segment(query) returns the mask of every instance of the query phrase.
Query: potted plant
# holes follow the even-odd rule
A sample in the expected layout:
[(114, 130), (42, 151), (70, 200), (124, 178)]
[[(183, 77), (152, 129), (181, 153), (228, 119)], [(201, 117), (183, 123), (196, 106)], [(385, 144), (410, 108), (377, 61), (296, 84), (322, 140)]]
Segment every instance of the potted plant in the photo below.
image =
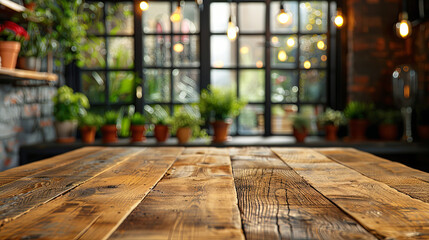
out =
[(131, 118), (131, 125), (130, 129), (131, 133), (131, 142), (141, 142), (146, 140), (145, 135), (145, 118), (141, 113), (137, 112), (133, 114)]
[(93, 143), (95, 140), (95, 135), (97, 130), (103, 123), (104, 122), (102, 116), (92, 113), (88, 113), (79, 119), (79, 124), (83, 143)]
[(221, 143), (227, 141), (228, 131), (229, 127), (232, 121), (231, 119), (237, 116), (240, 112), (240, 111), (246, 104), (245, 102), (238, 99), (233, 91), (226, 91), (222, 89), (210, 87), (208, 90), (204, 89), (201, 93), (199, 107), (202, 115), (206, 121), (210, 121), (214, 131), (213, 142), (217, 143)]
[(89, 102), (87, 98), (84, 94), (80, 93), (74, 93), (70, 87), (66, 86), (62, 86), (57, 90), (57, 94), (53, 97), (55, 122), (55, 127), (57, 135), (57, 141), (62, 143), (73, 142), (75, 141), (75, 136), (77, 128), (78, 120), (80, 117), (86, 114), (86, 109), (89, 108)]
[(310, 126), (310, 119), (302, 114), (297, 114), (292, 118), (293, 130), (293, 134), (296, 139), (297, 142), (300, 143), (304, 142), (306, 137), (307, 137), (309, 128)]
[(18, 68), (27, 70), (36, 71), (40, 71), (41, 63), (41, 59), (47, 55), (48, 41), (46, 36), (39, 28), (38, 24), (30, 21), (28, 22), (27, 29), (29, 37), (28, 41), (24, 41), (21, 46), (21, 51), (19, 52), (19, 56), (17, 66)]
[(102, 136), (102, 142), (105, 143), (113, 143), (117, 142), (118, 137), (117, 132), (117, 127), (118, 113), (114, 111), (107, 111), (104, 116), (104, 124), (101, 128)]
[(17, 61), (18, 54), (20, 50), (22, 42), (28, 39), (28, 34), (24, 28), (13, 22), (9, 21), (6, 21), (2, 24), (0, 24), (0, 49), (1, 67), (4, 68), (15, 69)]
[(362, 103), (364, 102), (351, 101), (346, 107), (344, 111), (345, 116), (349, 121), (349, 134), (350, 140), (366, 140), (366, 130), (369, 124), (368, 115), (372, 110), (374, 108), (372, 104)]
[(379, 135), (382, 140), (392, 141), (397, 139), (398, 137), (398, 124), (401, 120), (401, 115), (399, 111), (393, 110), (377, 110), (375, 114), (376, 114), (376, 121), (378, 124), (378, 131)]
[(331, 141), (335, 141), (338, 139), (337, 134), (339, 126), (343, 125), (346, 123), (346, 119), (344, 115), (341, 111), (337, 111), (330, 108), (327, 108), (325, 112), (323, 114), (319, 115), (318, 120), (319, 124), (324, 127), (326, 135), (325, 136), (326, 140)]
[(171, 124), (172, 134), (176, 134), (179, 144), (185, 144), (191, 139), (199, 137), (203, 137), (207, 135), (206, 130), (201, 130), (200, 126), (204, 123), (198, 111), (196, 111), (189, 106), (183, 106), (185, 107), (175, 113), (172, 118)]
[(159, 142), (165, 142), (168, 138), (170, 133), (169, 130), (170, 117), (165, 109), (159, 105), (155, 105), (153, 108), (148, 105), (147, 104), (144, 108), (145, 110), (149, 115), (150, 122), (154, 124), (155, 126), (154, 131), (154, 135), (158, 143)]

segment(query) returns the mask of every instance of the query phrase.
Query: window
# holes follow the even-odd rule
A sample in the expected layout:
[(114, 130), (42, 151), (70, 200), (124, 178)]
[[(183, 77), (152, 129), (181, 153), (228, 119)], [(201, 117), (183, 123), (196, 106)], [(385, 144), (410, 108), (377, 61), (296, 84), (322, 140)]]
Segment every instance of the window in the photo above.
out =
[[(286, 24), (279, 23), (276, 18), (280, 8), (280, 1), (241, 1), (235, 2), (213, 1), (201, 8), (193, 1), (182, 2), (183, 19), (176, 23), (170, 22), (170, 16), (177, 6), (177, 1), (152, 1), (148, 10), (142, 13), (131, 1), (111, 2), (93, 2), (85, 3), (85, 10), (90, 12), (91, 19), (85, 64), (80, 73), (82, 91), (89, 97), (93, 106), (111, 107), (134, 104), (142, 111), (144, 105), (160, 104), (171, 113), (182, 104), (198, 102), (201, 88), (210, 84), (234, 90), (239, 97), (247, 100), (249, 104), (234, 122), (231, 135), (255, 135), (292, 134), (291, 119), (298, 111), (304, 113), (313, 119), (313, 133), (317, 132), (315, 119), (329, 104), (328, 96), (335, 93), (330, 90), (335, 83), (331, 67), (335, 62), (334, 52), (335, 30), (330, 20), (335, 9), (335, 1), (283, 1), (284, 7), (290, 18)], [(240, 31), (235, 41), (230, 41), (225, 34), (230, 13), (232, 11)], [(143, 88), (142, 98), (135, 97), (138, 84)]]

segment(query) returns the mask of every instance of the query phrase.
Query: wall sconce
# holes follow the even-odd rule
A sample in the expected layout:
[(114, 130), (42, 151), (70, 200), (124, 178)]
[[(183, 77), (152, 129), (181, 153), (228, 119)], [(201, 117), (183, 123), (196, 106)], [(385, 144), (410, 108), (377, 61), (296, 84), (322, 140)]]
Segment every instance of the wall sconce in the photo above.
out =
[(139, 5), (141, 10), (144, 11), (148, 10), (149, 6), (148, 1), (146, 0), (142, 0), (144, 1), (141, 1)]
[(334, 24), (338, 27), (336, 28), (341, 28), (344, 24), (344, 18), (342, 12), (340, 8), (338, 8), (337, 11), (336, 16), (334, 18)]
[(239, 30), (238, 25), (237, 27), (233, 18), (232, 10), (232, 6), (230, 3), (230, 15), (228, 23), (227, 32), (227, 36), (229, 40), (234, 41), (237, 37)]
[(176, 9), (175, 10), (170, 17), (170, 20), (173, 22), (177, 22), (181, 21), (182, 17), (181, 11), (181, 7), (182, 1), (178, 0)]

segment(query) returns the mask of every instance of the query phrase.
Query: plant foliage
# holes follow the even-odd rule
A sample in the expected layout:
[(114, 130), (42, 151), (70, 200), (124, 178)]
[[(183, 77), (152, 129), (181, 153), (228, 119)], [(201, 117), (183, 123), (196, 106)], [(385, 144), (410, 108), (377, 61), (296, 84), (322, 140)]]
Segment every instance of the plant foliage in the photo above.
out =
[(333, 125), (337, 126), (344, 125), (348, 122), (347, 121), (344, 115), (341, 111), (337, 111), (330, 108), (327, 108), (325, 112), (323, 114), (319, 115), (318, 120), (319, 122), (322, 126)]
[(238, 99), (237, 98), (233, 91), (226, 91), (223, 89), (211, 87), (209, 86), (208, 90), (204, 89), (201, 93), (199, 106), (202, 116), (207, 120), (213, 121), (214, 120), (222, 120), (235, 117), (239, 114), (241, 109), (246, 105), (246, 102)]
[(169, 115), (165, 109), (159, 105), (155, 105), (154, 107), (148, 106), (150, 105), (145, 105), (144, 108), (145, 112), (147, 113), (149, 117), (149, 121), (154, 124), (159, 125), (168, 125), (171, 121), (171, 119)]
[(351, 101), (347, 106), (344, 111), (344, 113), (348, 120), (349, 119), (367, 119), (369, 115), (369, 114), (374, 108), (374, 106), (375, 105), (362, 102), (355, 101)]
[(204, 122), (201, 118), (199, 111), (192, 107), (188, 105), (186, 105), (178, 111), (176, 111), (172, 118), (171, 123), (171, 130), (173, 134), (176, 134), (178, 129), (181, 128), (190, 128), (192, 131), (192, 138), (202, 138), (207, 136), (207, 135), (206, 131), (201, 129), (201, 126)]
[(89, 126), (98, 128), (104, 124), (104, 120), (103, 117), (97, 114), (93, 113), (88, 113), (80, 118), (79, 119), (79, 126), (83, 127), (85, 126)]
[(53, 97), (54, 107), (54, 115), (57, 121), (77, 120), (78, 119), (86, 114), (86, 110), (90, 107), (89, 101), (85, 95), (81, 93), (74, 93), (70, 87), (66, 86), (62, 86), (57, 90), (57, 94)]
[(310, 124), (310, 119), (306, 116), (302, 114), (297, 114), (292, 118), (293, 122), (293, 128), (298, 131), (301, 132), (305, 132), (308, 128), (309, 130)]
[(104, 116), (104, 124), (107, 125), (116, 125), (117, 123), (119, 114), (115, 111), (107, 111)]
[(137, 112), (136, 113), (135, 112), (133, 116), (132, 114), (131, 121), (131, 125), (144, 125), (146, 121), (145, 117), (141, 114), (142, 113)]

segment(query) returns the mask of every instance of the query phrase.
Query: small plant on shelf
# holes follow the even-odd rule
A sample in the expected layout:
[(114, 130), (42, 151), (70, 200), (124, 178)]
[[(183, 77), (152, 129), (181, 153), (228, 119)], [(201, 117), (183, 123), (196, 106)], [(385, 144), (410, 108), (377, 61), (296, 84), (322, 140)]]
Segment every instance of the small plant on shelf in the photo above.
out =
[(131, 142), (141, 142), (146, 140), (145, 135), (146, 128), (145, 127), (146, 120), (144, 116), (141, 113), (137, 112), (133, 114), (130, 121), (131, 121), (131, 125), (130, 129), (131, 133)]
[(292, 119), (293, 129), (293, 133), (295, 137), (297, 142), (304, 142), (305, 139), (308, 134), (308, 131), (310, 127), (310, 119), (306, 116), (302, 114), (296, 114)]
[(22, 27), (15, 23), (11, 21), (6, 21), (0, 24), (0, 52), (1, 64), (2, 68), (16, 69), (15, 68), (17, 62), (17, 58), (21, 48), (21, 44), (26, 40), (28, 40), (28, 34), (26, 30)]
[(117, 129), (118, 113), (115, 111), (107, 111), (104, 116), (104, 124), (101, 129), (102, 133), (102, 137), (103, 143), (112, 143), (117, 142), (118, 137), (117, 133)]
[(344, 125), (348, 122), (344, 115), (341, 111), (337, 111), (330, 108), (327, 108), (325, 112), (323, 114), (319, 115), (318, 120), (319, 124), (325, 128), (326, 135), (326, 139), (329, 141), (333, 141), (337, 140), (337, 134), (339, 126)]
[(95, 140), (95, 136), (97, 129), (101, 127), (104, 123), (103, 117), (97, 114), (92, 113), (88, 113), (79, 119), (79, 124), (81, 132), (82, 137), (82, 141), (86, 143), (93, 143)]
[(401, 115), (400, 111), (396, 110), (383, 110), (379, 109), (372, 114), (373, 121), (378, 124), (378, 132), (381, 139), (384, 140), (392, 141), (397, 139), (398, 137), (398, 125), (401, 121)]
[(353, 101), (348, 103), (347, 107), (345, 108), (344, 113), (346, 117), (349, 121), (349, 136), (351, 140), (366, 140), (366, 130), (369, 124), (368, 118), (369, 114), (374, 108), (374, 104), (369, 104), (362, 102)]
[(172, 119), (171, 123), (172, 133), (176, 135), (180, 144), (183, 144), (189, 141), (189, 139), (200, 138), (206, 137), (207, 135), (206, 131), (201, 129), (201, 125), (205, 122), (201, 119), (200, 112), (190, 106), (186, 105), (175, 113)]
[(156, 105), (153, 107), (146, 105), (144, 108), (147, 113), (149, 117), (149, 121), (153, 124), (155, 125), (154, 131), (154, 135), (158, 143), (159, 142), (165, 142), (168, 138), (170, 133), (169, 132), (169, 125), (171, 121), (171, 119), (169, 115), (165, 109), (161, 106), (160, 105)]

